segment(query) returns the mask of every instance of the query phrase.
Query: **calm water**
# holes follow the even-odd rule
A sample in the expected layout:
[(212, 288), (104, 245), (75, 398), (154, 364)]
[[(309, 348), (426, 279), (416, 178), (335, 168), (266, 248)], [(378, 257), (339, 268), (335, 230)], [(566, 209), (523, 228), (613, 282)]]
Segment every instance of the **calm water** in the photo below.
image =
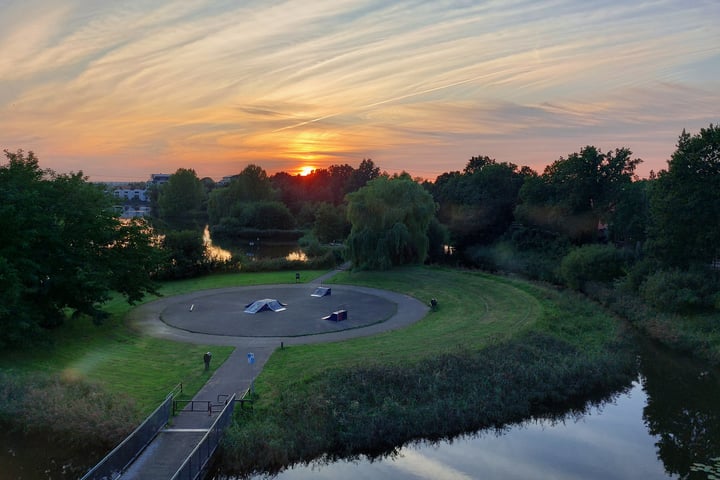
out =
[[(564, 421), (530, 420), (519, 425), (510, 426), (502, 432), (487, 431), (432, 445), (418, 444), (401, 448), (393, 457), (376, 460), (342, 461), (326, 465), (296, 466), (275, 477), (279, 480), (324, 479), (341, 478), (351, 480), (384, 478), (401, 480), (420, 479), (639, 479), (647, 480), (675, 478), (706, 479), (703, 475), (688, 473), (692, 462), (709, 462), (709, 458), (720, 456), (720, 377), (717, 371), (708, 371), (701, 365), (653, 348), (645, 348), (640, 362), (638, 379), (626, 391), (615, 394), (613, 400), (600, 406), (588, 407), (584, 413), (565, 416)], [(0, 433), (0, 479), (76, 479), (95, 463), (83, 457), (83, 452), (68, 452), (59, 444), (37, 437), (31, 439)]]
[(225, 253), (214, 253), (222, 258), (226, 254), (236, 258), (243, 258), (247, 260), (266, 258), (286, 258), (290, 260), (307, 260), (306, 256), (302, 251), (297, 242), (283, 242), (267, 240), (245, 238), (243, 239), (236, 239), (231, 241), (226, 239), (218, 240), (211, 240), (208, 229), (205, 242), (209, 241), (215, 250), (211, 252), (227, 252)]
[(646, 480), (674, 478), (666, 473), (662, 463), (657, 460), (655, 444), (657, 438), (648, 434), (642, 419), (646, 398), (639, 383), (635, 383), (630, 392), (621, 395), (611, 404), (596, 408), (579, 418), (568, 418), (562, 423), (553, 424), (547, 421), (531, 421), (511, 427), (502, 433), (487, 432), (433, 445), (415, 445), (402, 448), (395, 457), (376, 461), (338, 462), (325, 466), (295, 467), (275, 477), (279, 480), (334, 479), (354, 480), (383, 478), (400, 480), (433, 479), (484, 479), (491, 480), (564, 479), (642, 479)]
[(359, 480), (382, 478), (399, 480), (442, 479), (524, 480), (529, 479), (669, 479), (673, 478), (706, 479), (704, 474), (689, 472), (693, 462), (709, 463), (711, 458), (720, 456), (720, 375), (696, 363), (645, 345), (639, 367), (639, 378), (626, 391), (615, 394), (612, 400), (601, 405), (587, 408), (585, 413), (568, 414), (563, 421), (533, 420), (510, 426), (501, 432), (487, 431), (435, 444), (419, 443), (399, 449), (396, 455), (378, 460), (341, 461), (325, 465), (295, 466), (274, 477), (279, 480), (329, 479)]

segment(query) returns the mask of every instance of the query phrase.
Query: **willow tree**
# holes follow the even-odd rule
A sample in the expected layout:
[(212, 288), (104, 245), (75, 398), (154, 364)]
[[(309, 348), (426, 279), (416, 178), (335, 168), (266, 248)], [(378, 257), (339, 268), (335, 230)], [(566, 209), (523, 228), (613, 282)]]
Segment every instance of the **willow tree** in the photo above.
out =
[(365, 187), (347, 195), (348, 205), (348, 219), (353, 227), (347, 241), (349, 257), (355, 268), (381, 270), (388, 269), (394, 266), (424, 262), (427, 256), (429, 243), (427, 231), (436, 209), (432, 196), (419, 184), (412, 180), (407, 173), (391, 177), (381, 176), (368, 182)]

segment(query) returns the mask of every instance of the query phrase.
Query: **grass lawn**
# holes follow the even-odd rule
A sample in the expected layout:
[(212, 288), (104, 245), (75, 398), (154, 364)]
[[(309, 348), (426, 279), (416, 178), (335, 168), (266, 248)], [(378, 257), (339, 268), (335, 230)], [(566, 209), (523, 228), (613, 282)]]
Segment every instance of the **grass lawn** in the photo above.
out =
[(407, 267), (384, 272), (343, 272), (332, 278), (328, 283), (354, 284), (402, 292), (427, 303), (432, 298), (437, 298), (439, 307), (419, 322), (403, 330), (336, 343), (289, 347), (275, 352), (265, 366), (256, 383), (258, 390), (268, 393), (303, 379), (309, 381), (321, 372), (331, 368), (352, 368), (356, 365), (387, 364), (410, 364), (453, 351), (478, 351), (493, 343), (519, 335), (531, 329), (548, 332), (584, 349), (599, 347), (617, 332), (618, 323), (599, 308), (586, 300), (569, 293), (562, 294), (521, 281), (475, 272), (460, 271), (455, 269), (426, 267)]
[[(105, 307), (111, 315), (101, 326), (94, 326), (88, 318), (71, 320), (52, 333), (53, 346), (0, 353), (0, 370), (26, 374), (39, 373), (59, 375), (68, 380), (80, 379), (101, 384), (107, 391), (126, 394), (134, 398), (144, 413), (150, 413), (176, 384), (183, 382), (185, 396), (192, 397), (210, 377), (212, 373), (233, 351), (230, 347), (185, 344), (152, 338), (130, 331), (123, 320), (131, 307), (120, 296), (110, 300)], [(294, 272), (263, 272), (214, 275), (202, 278), (164, 283), (159, 290), (164, 297), (198, 290), (227, 287), (296, 282)], [(205, 373), (202, 355), (209, 350), (213, 352), (212, 370)], [(326, 272), (324, 271), (301, 271), (301, 280), (307, 282)], [(148, 297), (147, 302), (158, 297)]]

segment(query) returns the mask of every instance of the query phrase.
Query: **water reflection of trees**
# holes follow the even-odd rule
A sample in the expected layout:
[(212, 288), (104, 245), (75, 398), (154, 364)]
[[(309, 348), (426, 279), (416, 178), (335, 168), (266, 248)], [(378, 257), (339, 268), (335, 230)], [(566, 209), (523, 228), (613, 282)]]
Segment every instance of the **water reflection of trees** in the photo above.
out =
[(647, 396), (647, 403), (643, 412), (643, 419), (650, 433), (657, 437), (656, 447), (658, 456), (668, 473), (678, 475), (682, 478), (707, 478), (704, 473), (689, 471), (693, 462), (708, 463), (709, 459), (720, 456), (720, 375), (716, 372), (708, 371), (707, 367), (649, 347), (643, 356), (641, 363), (642, 384)]

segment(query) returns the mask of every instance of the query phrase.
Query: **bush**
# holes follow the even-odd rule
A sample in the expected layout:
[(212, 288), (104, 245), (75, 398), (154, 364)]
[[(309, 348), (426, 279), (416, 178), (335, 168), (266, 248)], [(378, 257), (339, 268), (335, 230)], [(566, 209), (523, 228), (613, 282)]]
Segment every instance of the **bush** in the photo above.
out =
[(302, 248), (303, 252), (310, 258), (320, 257), (326, 254), (331, 248), (326, 246), (321, 245), (318, 239), (312, 234), (308, 234), (299, 239), (298, 243)]
[(493, 248), (493, 247), (481, 245), (468, 247), (464, 255), (466, 261), (473, 266), (489, 272), (495, 272), (498, 270), (497, 257), (496, 253)]
[(717, 282), (709, 272), (700, 270), (684, 271), (674, 269), (672, 270), (662, 270), (648, 276), (639, 289), (640, 295), (644, 302), (662, 311), (673, 312), (686, 312), (715, 307), (718, 294)]
[(655, 272), (658, 268), (657, 262), (651, 259), (645, 258), (634, 263), (631, 267), (627, 269), (626, 275), (621, 279), (616, 282), (616, 287), (629, 293), (635, 294), (639, 292), (640, 287), (647, 278), (650, 275)]
[(559, 273), (561, 280), (568, 286), (576, 290), (583, 290), (587, 282), (610, 282), (623, 275), (625, 263), (623, 252), (611, 245), (590, 244), (582, 246), (572, 250), (561, 260)]

